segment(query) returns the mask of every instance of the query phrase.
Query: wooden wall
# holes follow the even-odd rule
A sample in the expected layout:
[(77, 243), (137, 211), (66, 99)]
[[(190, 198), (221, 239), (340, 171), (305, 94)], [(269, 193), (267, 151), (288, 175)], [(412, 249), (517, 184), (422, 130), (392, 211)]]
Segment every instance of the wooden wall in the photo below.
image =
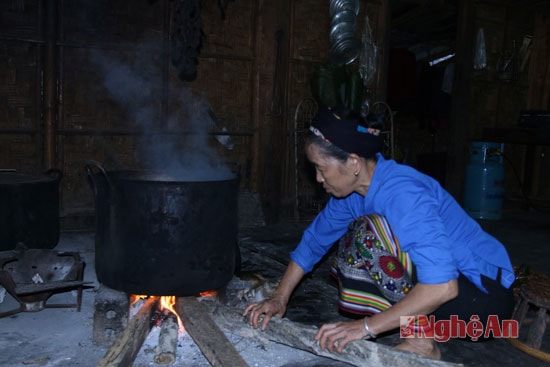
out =
[[(194, 144), (188, 139), (197, 130), (196, 117), (205, 115), (204, 107), (209, 107), (217, 118), (200, 124), (208, 133), (203, 145), (212, 146), (221, 159), (238, 163), (241, 170), (241, 190), (259, 193), (268, 223), (292, 214), (296, 199), (294, 113), (300, 101), (311, 96), (310, 82), (315, 68), (328, 61), (329, 2), (316, 0), (258, 1), (229, 1), (223, 17), (217, 0), (201, 0), (202, 40), (195, 81), (182, 81), (169, 59), (175, 0), (97, 0), (14, 0), (0, 4), (0, 168), (15, 169), (23, 173), (39, 174), (52, 167), (62, 169), (61, 194), (62, 217), (68, 217), (93, 212), (93, 202), (84, 167), (86, 160), (99, 160), (107, 169), (142, 168), (167, 164), (168, 158), (155, 163), (155, 148), (161, 148), (171, 157), (190, 158), (181, 149)], [(498, 58), (515, 40), (518, 47), (524, 34), (539, 37), (538, 49), (544, 54), (546, 45), (534, 31), (533, 20), (542, 1), (524, 3), (518, 0), (469, 0), (460, 3), (456, 83), (453, 100), (453, 119), (445, 134), (445, 145), (449, 152), (448, 175), (449, 190), (459, 198), (470, 140), (480, 138), (484, 127), (512, 126), (520, 109), (545, 105), (530, 104), (547, 89), (544, 65), (530, 65), (511, 83), (502, 82), (494, 68)], [(373, 101), (385, 101), (389, 34), (388, 0), (361, 0), (360, 27), (368, 14), (374, 40), (381, 50), (377, 75), (368, 92)], [(472, 67), (475, 31), (484, 26), (487, 41), (489, 68), (476, 72)], [(232, 150), (219, 143), (215, 133), (232, 138)], [(511, 156), (524, 157), (525, 147), (508, 147)], [(547, 177), (542, 173), (537, 179), (542, 193)], [(545, 171), (547, 158), (537, 163), (540, 173)], [(507, 184), (513, 185), (513, 172), (508, 172)], [(546, 24), (545, 19), (538, 16), (538, 24)], [(521, 170), (523, 161), (513, 162)], [(543, 158), (546, 148), (538, 148)], [(348, 68), (358, 68), (355, 61)]]
[[(201, 0), (202, 40), (195, 81), (182, 81), (170, 60), (170, 48), (176, 1), (164, 0), (113, 1), (55, 0), (16, 0), (0, 4), (0, 11), (3, 21), (0, 27), (0, 168), (15, 169), (23, 173), (40, 174), (51, 168), (62, 169), (61, 194), (62, 218), (93, 212), (93, 200), (84, 167), (87, 160), (99, 161), (107, 170), (164, 168), (172, 158), (186, 156), (185, 148), (194, 144), (189, 138), (200, 128), (208, 133), (202, 144), (212, 146), (221, 159), (239, 163), (241, 171), (241, 190), (259, 192), (267, 221), (277, 221), (283, 213), (291, 213), (295, 195), (293, 181), (293, 113), (300, 100), (311, 96), (310, 79), (315, 67), (327, 61), (329, 18), (328, 2), (312, 0), (290, 1), (229, 1), (223, 15), (217, 0)], [(362, 2), (361, 19), (369, 8), (374, 35), (383, 43), (386, 30), (383, 1)], [(383, 97), (383, 63), (372, 93)], [(210, 108), (216, 118), (195, 125), (196, 116), (205, 116), (204, 108)], [(233, 148), (219, 144), (215, 134), (232, 139)], [(166, 154), (159, 162), (154, 160), (159, 150)]]
[[(516, 0), (501, 1), (485, 0), (469, 0), (462, 3), (457, 42), (457, 85), (453, 99), (452, 150), (450, 189), (458, 198), (462, 198), (464, 171), (468, 159), (470, 143), (475, 140), (504, 142), (505, 189), (507, 199), (550, 200), (548, 188), (550, 168), (546, 153), (550, 142), (547, 130), (527, 135), (539, 135), (539, 139), (524, 139), (520, 136), (526, 131), (518, 131), (520, 112), (526, 110), (549, 110), (548, 102), (541, 103), (540, 98), (548, 100), (540, 86), (548, 83), (547, 66), (548, 52), (540, 44), (548, 44), (548, 27), (535, 27), (535, 20), (548, 14), (548, 1), (525, 2)], [(487, 61), (487, 67), (478, 70), (474, 69), (473, 64), (477, 33), (480, 28), (484, 30)], [(513, 51), (515, 43), (514, 75), (503, 74), (499, 63)], [(522, 44), (527, 37), (533, 38), (528, 54), (520, 52)], [(495, 129), (506, 134), (494, 134)], [(546, 137), (541, 136), (545, 131)]]

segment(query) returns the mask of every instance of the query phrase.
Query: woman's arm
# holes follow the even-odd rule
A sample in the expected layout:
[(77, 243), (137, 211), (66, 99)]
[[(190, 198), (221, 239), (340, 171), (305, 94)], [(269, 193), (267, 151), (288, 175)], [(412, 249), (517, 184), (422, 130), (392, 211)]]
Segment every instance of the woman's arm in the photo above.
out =
[[(286, 307), (291, 295), (298, 284), (304, 276), (304, 272), (301, 267), (291, 260), (275, 292), (273, 293), (272, 297), (264, 301), (247, 306), (242, 316), (248, 316), (249, 323), (255, 328), (258, 328), (260, 321), (261, 321), (261, 330), (265, 330), (272, 316), (283, 317), (286, 311)], [(262, 315), (264, 315), (263, 320), (260, 319)]]
[(440, 284), (429, 284), (417, 283), (405, 297), (387, 310), (368, 318), (368, 323), (369, 327), (373, 333), (379, 334), (399, 327), (400, 316), (410, 316), (427, 315), (431, 313), (443, 304), (455, 298), (458, 294), (458, 284), (456, 279)]
[[(373, 316), (367, 319), (369, 330), (376, 335), (396, 328), (400, 326), (400, 316), (412, 316), (427, 315), (435, 310), (444, 303), (453, 299), (458, 295), (458, 284), (456, 279), (440, 284), (427, 284), (417, 283), (404, 298), (388, 309)], [(365, 328), (362, 319), (354, 321), (348, 322), (341, 322), (323, 325), (316, 334), (315, 339), (319, 341), (321, 349), (327, 348), (331, 352), (335, 349), (341, 354), (345, 345), (351, 341), (362, 339), (365, 335)]]

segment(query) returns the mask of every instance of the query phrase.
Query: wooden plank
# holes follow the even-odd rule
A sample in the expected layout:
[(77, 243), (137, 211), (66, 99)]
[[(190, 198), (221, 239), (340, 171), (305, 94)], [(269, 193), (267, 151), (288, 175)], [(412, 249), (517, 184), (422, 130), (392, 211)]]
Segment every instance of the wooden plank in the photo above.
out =
[(176, 311), (182, 320), (185, 328), (212, 366), (217, 367), (247, 367), (246, 363), (233, 346), (212, 318), (208, 309), (194, 297), (178, 297), (176, 303)]
[(262, 341), (268, 340), (309, 352), (321, 356), (355, 365), (367, 365), (371, 367), (396, 366), (405, 367), (441, 367), (464, 366), (459, 364), (438, 360), (429, 359), (416, 354), (398, 350), (390, 346), (370, 341), (357, 341), (349, 343), (342, 354), (331, 353), (326, 350), (322, 351), (314, 337), (317, 331), (317, 327), (294, 322), (285, 318), (272, 318), (268, 327), (265, 331), (254, 329), (243, 319), (241, 310), (223, 305), (217, 302), (203, 300), (200, 305), (209, 310), (217, 325), (227, 331), (243, 337), (257, 339)]
[(153, 315), (157, 308), (160, 297), (150, 297), (142, 306), (136, 314), (132, 318), (123, 332), (107, 352), (103, 358), (96, 367), (131, 367), (136, 357), (152, 327), (152, 321)]

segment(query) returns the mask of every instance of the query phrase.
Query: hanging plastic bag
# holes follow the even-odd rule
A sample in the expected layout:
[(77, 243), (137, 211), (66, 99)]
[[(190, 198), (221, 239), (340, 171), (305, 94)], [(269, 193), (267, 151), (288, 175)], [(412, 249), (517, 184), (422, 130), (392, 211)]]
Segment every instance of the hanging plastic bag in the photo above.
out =
[(487, 65), (486, 56), (486, 47), (485, 42), (484, 31), (481, 27), (478, 31), (476, 39), (476, 45), (474, 57), (474, 69), (479, 70), (485, 69)]

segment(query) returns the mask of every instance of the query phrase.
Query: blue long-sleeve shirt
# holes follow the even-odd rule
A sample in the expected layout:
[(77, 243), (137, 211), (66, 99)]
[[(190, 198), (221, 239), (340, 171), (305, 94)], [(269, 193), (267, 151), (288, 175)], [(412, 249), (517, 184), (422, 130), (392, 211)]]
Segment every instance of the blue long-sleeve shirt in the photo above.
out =
[(515, 280), (514, 272), (506, 249), (498, 240), (483, 230), (477, 222), (467, 214), (448, 192), (444, 190), (436, 180), (408, 166), (399, 164), (393, 160), (386, 160), (379, 154), (377, 163), (368, 192), (364, 197), (356, 192), (344, 198), (331, 198), (325, 207), (305, 231), (299, 244), (291, 254), (291, 259), (307, 273), (328, 252), (330, 248), (346, 231), (350, 223), (358, 217), (369, 214), (378, 214), (386, 218), (399, 242), (402, 251), (407, 252), (416, 269), (417, 278), (420, 283), (435, 284), (447, 282), (458, 277), (460, 272), (480, 289), (486, 291), (481, 283), (480, 274), (496, 279), (499, 267), (501, 270), (501, 283), (508, 288)]

